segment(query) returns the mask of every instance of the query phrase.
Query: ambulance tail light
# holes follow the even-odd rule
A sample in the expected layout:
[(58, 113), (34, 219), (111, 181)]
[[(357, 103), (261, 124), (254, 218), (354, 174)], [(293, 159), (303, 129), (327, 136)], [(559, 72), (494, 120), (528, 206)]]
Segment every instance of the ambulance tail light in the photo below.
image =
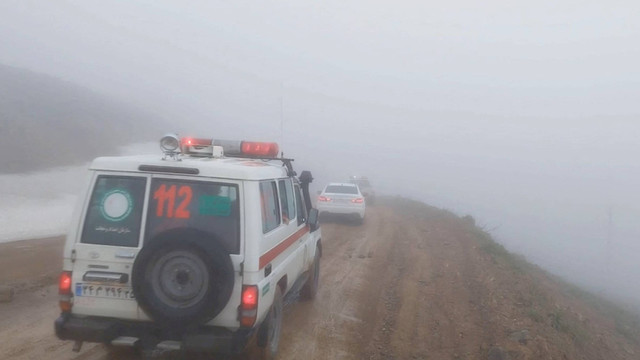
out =
[(72, 307), (72, 293), (71, 289), (72, 285), (72, 273), (69, 271), (63, 271), (59, 278), (59, 294), (60, 296), (59, 305), (62, 312), (70, 312)]
[(243, 327), (251, 327), (254, 325), (257, 318), (258, 300), (258, 287), (254, 285), (244, 285), (242, 291), (241, 299), (241, 303), (239, 311), (239, 315), (240, 325)]

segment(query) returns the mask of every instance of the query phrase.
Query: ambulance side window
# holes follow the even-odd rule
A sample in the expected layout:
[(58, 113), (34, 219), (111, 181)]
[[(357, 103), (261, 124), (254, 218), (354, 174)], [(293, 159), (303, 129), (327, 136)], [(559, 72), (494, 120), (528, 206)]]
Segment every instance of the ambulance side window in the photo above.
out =
[(280, 214), (280, 208), (277, 196), (277, 186), (275, 181), (265, 181), (260, 183), (261, 206), (263, 229), (263, 233), (267, 233), (279, 226), (281, 221)]
[(293, 187), (290, 179), (279, 180), (279, 187), (280, 201), (282, 209), (282, 214), (284, 224), (288, 224), (290, 220), (296, 219), (295, 202), (293, 192)]

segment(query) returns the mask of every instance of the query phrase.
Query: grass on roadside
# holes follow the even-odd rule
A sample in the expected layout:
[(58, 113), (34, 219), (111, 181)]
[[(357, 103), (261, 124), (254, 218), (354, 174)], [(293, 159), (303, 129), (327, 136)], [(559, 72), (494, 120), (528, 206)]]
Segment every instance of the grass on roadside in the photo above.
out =
[(628, 340), (633, 343), (640, 344), (640, 316), (622, 308), (613, 302), (602, 297), (587, 291), (573, 284), (562, 281), (568, 294), (585, 302), (609, 318), (613, 320), (617, 332)]
[[(591, 293), (556, 276), (552, 275), (535, 265), (528, 262), (524, 256), (511, 253), (502, 245), (496, 242), (488, 232), (477, 226), (474, 218), (470, 215), (460, 217), (449, 211), (433, 207), (421, 202), (402, 197), (380, 197), (380, 203), (390, 206), (417, 217), (444, 218), (451, 220), (458, 221), (470, 231), (478, 243), (478, 248), (491, 256), (492, 261), (509, 269), (519, 276), (523, 276), (530, 273), (539, 272), (551, 279), (561, 284), (566, 296), (586, 303), (614, 322), (616, 331), (631, 343), (640, 344), (640, 317), (608, 300)], [(583, 344), (589, 341), (589, 334), (579, 316), (555, 304), (550, 294), (534, 283), (531, 284), (518, 300), (526, 309), (523, 315), (528, 317), (537, 323), (546, 323), (558, 332), (567, 334), (572, 337), (577, 344)]]

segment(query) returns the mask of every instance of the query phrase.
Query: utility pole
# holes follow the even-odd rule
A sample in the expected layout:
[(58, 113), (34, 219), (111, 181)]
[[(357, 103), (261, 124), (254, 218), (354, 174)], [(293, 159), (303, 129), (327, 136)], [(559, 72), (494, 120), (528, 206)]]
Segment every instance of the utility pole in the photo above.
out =
[(606, 276), (606, 291), (612, 288), (613, 277), (612, 264), (612, 259), (613, 237), (613, 207), (609, 205), (608, 212), (607, 239), (606, 240)]

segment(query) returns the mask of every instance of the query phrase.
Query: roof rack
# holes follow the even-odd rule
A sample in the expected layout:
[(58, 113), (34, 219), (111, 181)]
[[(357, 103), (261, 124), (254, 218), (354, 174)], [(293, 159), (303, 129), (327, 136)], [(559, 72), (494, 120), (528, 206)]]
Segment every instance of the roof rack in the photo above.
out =
[(283, 162), (283, 166), (287, 168), (287, 176), (292, 177), (298, 175), (293, 168), (292, 163), (295, 160), (291, 158), (278, 157), (265, 157), (257, 156), (235, 155), (225, 155), (226, 157), (231, 158), (236, 158), (249, 159), (267, 161), (272, 161), (274, 160)]

